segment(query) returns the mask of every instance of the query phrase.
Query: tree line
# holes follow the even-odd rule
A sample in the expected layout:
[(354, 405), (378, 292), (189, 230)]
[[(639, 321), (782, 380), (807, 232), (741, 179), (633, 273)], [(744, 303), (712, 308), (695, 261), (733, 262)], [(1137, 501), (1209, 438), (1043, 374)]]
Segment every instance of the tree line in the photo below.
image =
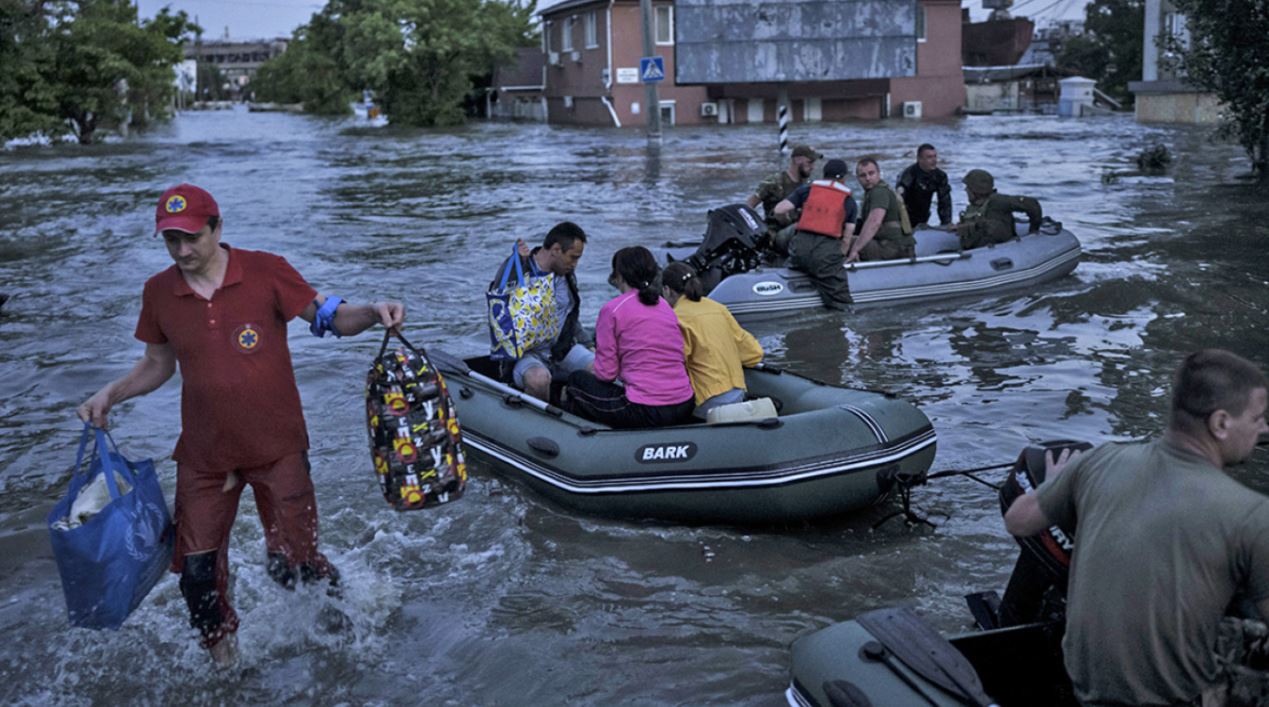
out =
[(70, 130), (81, 144), (90, 144), (102, 128), (143, 127), (169, 116), (175, 88), (173, 66), (182, 60), (181, 42), (197, 29), (184, 12), (173, 13), (165, 8), (152, 19), (140, 21), (135, 6), (127, 0), (38, 1), (24, 0), (0, 0), (0, 141), (40, 134), (58, 137)]
[(532, 20), (535, 2), (491, 0), (332, 0), (296, 32), (285, 53), (264, 63), (250, 86), (257, 99), (285, 103), (302, 103), (307, 111), (322, 114), (348, 113), (350, 96), (372, 91), (380, 108), (396, 125), (441, 126), (462, 122), (464, 101), (471, 96), (478, 81), (486, 80), (495, 66), (512, 60), (516, 47), (534, 45), (536, 32)]

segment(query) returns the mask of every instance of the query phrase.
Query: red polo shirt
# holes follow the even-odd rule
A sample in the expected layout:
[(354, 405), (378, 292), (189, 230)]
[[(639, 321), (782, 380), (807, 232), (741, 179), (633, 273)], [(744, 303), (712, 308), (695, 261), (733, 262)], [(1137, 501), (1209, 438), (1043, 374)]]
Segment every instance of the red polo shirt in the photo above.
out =
[(150, 278), (144, 286), (142, 307), (135, 335), (142, 342), (157, 344), (169, 343), (173, 347), (183, 380), (181, 410), (182, 432), (173, 455), (176, 461), (206, 470), (228, 470), (260, 466), (308, 448), (308, 439), (287, 341), (287, 322), (297, 316), (314, 299), (316, 292), (284, 258), (269, 253), (229, 248), (221, 244), (230, 253), (224, 281), (209, 300), (192, 291), (176, 265)]

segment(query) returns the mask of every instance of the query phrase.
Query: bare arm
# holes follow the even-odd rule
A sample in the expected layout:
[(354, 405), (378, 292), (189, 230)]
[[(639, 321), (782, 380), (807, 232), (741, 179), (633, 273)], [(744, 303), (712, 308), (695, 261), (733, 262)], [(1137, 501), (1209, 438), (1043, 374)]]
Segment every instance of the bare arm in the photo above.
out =
[(847, 256), (847, 262), (853, 262), (858, 260), (860, 251), (874, 238), (884, 220), (886, 213), (886, 208), (874, 208), (869, 213), (863, 224), (859, 236), (855, 240)]
[(792, 212), (797, 208), (789, 199), (783, 199), (773, 208), (773, 214), (779, 216)]
[[(333, 322), (335, 328), (343, 337), (359, 334), (379, 322), (386, 328), (396, 328), (405, 320), (405, 306), (399, 302), (386, 301), (366, 304), (341, 303), (337, 309)], [(298, 316), (307, 322), (312, 323), (320, 304), (324, 304), (327, 298), (325, 295), (319, 295), (316, 301), (310, 303)]]
[(114, 405), (134, 397), (146, 394), (156, 389), (169, 379), (175, 371), (176, 360), (174, 351), (169, 343), (153, 344), (147, 343), (145, 353), (129, 373), (107, 384), (76, 409), (80, 419), (105, 429), (108, 424), (107, 414)]
[[(1017, 498), (1005, 514), (1005, 523), (1007, 531), (1014, 536), (1023, 537), (1034, 535), (1053, 525), (1052, 521), (1048, 518), (1040, 507), (1037, 493), (1031, 492)], [(1045, 455), (1046, 467), (1046, 484), (1057, 478), (1071, 459), (1079, 454), (1072, 455), (1069, 448), (1062, 452), (1058, 458), (1054, 459), (1050, 450)]]

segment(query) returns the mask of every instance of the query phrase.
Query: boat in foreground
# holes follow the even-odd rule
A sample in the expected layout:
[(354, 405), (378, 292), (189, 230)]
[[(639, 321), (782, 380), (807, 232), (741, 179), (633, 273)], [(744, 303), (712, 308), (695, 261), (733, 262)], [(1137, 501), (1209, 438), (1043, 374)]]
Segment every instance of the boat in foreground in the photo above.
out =
[(493, 464), (497, 469), (561, 505), (589, 514), (700, 523), (768, 524), (839, 514), (871, 505), (895, 486), (924, 478), (935, 456), (936, 436), (928, 418), (915, 407), (890, 395), (829, 385), (766, 365), (745, 371), (750, 396), (772, 398), (779, 416), (716, 424), (695, 423), (661, 428), (617, 430), (582, 418), (527, 395), (498, 380), (498, 365), (484, 357), (463, 360), (434, 350), (429, 354), (447, 378), (469, 452)]
[(1064, 625), (1059, 621), (968, 633), (945, 638), (906, 608), (890, 608), (873, 611), (804, 636), (792, 644), (791, 680), (785, 694), (789, 707), (894, 706), (914, 705), (935, 706), (989, 705), (1039, 707), (1074, 707), (1078, 704), (1063, 665), (1061, 646)]

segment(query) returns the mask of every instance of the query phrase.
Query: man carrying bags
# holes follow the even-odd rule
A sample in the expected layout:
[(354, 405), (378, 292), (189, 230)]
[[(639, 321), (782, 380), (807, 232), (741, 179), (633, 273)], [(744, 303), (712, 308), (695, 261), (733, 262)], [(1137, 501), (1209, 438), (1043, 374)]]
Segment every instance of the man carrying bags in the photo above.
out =
[(161, 233), (174, 265), (146, 281), (135, 336), (146, 344), (145, 353), (129, 373), (105, 386), (77, 408), (80, 418), (102, 427), (113, 405), (153, 391), (169, 379), (179, 363), (182, 375), (182, 432), (173, 455), (178, 467), (175, 509), (176, 547), (171, 570), (181, 574), (180, 587), (196, 627), (217, 666), (231, 665), (237, 658), (236, 630), (239, 622), (228, 595), (228, 543), (243, 484), (252, 485), (265, 534), (269, 576), (290, 589), (298, 581), (338, 580), (338, 573), (317, 547), (317, 511), (307, 456), (308, 438), (286, 338), (286, 322), (298, 316), (311, 323), (310, 329), (316, 336), (357, 334), (377, 323), (392, 329), (404, 321), (405, 308), (395, 301), (353, 306), (337, 297), (319, 295), (283, 258), (268, 253), (237, 249), (221, 243), (223, 221), (213, 196), (199, 187), (183, 183), (164, 192), (156, 210), (156, 233)]

